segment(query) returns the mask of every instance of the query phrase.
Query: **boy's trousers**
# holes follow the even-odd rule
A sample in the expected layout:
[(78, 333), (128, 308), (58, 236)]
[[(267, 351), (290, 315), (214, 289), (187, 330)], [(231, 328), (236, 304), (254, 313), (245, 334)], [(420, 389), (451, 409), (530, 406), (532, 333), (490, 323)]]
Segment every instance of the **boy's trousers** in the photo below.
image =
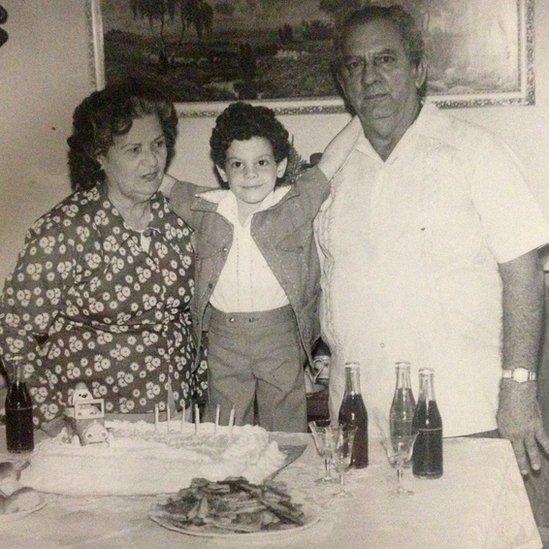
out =
[(209, 416), (213, 422), (217, 404), (220, 404), (220, 424), (228, 424), (231, 407), (235, 407), (235, 425), (258, 424), (270, 431), (305, 432), (307, 428), (304, 371), (305, 354), (300, 343), (297, 325), (293, 311), (289, 305), (274, 310), (249, 313), (224, 313), (212, 307), (210, 311), (208, 340)]

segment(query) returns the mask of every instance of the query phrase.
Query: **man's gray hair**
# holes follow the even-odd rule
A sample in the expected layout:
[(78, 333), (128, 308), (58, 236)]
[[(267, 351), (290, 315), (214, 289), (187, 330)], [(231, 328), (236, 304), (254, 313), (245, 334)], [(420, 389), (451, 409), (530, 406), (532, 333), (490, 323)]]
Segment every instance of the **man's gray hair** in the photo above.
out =
[(385, 6), (367, 6), (353, 11), (347, 15), (336, 31), (335, 38), (335, 44), (336, 57), (341, 54), (343, 42), (347, 34), (352, 28), (368, 23), (373, 20), (384, 19), (393, 22), (399, 31), (403, 42), (405, 51), (410, 62), (416, 67), (422, 61), (424, 53), (424, 43), (421, 31), (418, 27), (414, 18), (399, 5)]

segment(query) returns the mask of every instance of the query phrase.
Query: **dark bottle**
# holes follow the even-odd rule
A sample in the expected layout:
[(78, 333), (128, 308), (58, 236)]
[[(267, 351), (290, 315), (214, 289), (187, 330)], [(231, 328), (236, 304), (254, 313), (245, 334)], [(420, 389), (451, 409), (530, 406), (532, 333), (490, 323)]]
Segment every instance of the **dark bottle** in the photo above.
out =
[(26, 383), (21, 380), (21, 375), (20, 366), (16, 365), (14, 375), (8, 389), (5, 403), (6, 419), (6, 432), (7, 450), (14, 453), (31, 452), (34, 448), (32, 401)]
[(442, 422), (434, 394), (434, 372), (430, 369), (420, 369), (419, 374), (420, 390), (419, 397), (414, 416), (413, 427), (418, 433), (414, 446), (412, 458), (413, 466), (413, 474), (418, 477), (429, 478), (438, 478), (442, 476), (443, 470)]
[(357, 427), (353, 447), (351, 462), (351, 467), (358, 468), (365, 468), (368, 464), (368, 415), (361, 395), (360, 384), (360, 366), (355, 363), (346, 363), (345, 367), (346, 383), (346, 387), (342, 403), (339, 412), (339, 424), (348, 424)]
[(410, 362), (396, 362), (396, 382), (394, 395), (391, 405), (389, 417), (390, 425), (390, 433), (392, 437), (411, 435), (413, 432), (413, 421), (415, 410), (415, 401), (411, 387), (410, 374)]

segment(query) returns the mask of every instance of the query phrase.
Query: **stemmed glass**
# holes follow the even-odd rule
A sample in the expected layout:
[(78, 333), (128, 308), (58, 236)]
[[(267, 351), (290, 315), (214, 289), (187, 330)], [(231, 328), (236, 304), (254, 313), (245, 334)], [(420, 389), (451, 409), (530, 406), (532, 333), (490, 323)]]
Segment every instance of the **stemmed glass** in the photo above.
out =
[(418, 434), (412, 434), (410, 435), (387, 435), (383, 437), (382, 442), (387, 454), (388, 459), (392, 467), (396, 468), (397, 474), (397, 486), (393, 493), (399, 495), (408, 495), (413, 494), (412, 490), (408, 489), (403, 486), (403, 478), (404, 468), (409, 466), (411, 460), (413, 447)]
[(331, 457), (333, 461), (333, 467), (337, 474), (337, 478), (340, 488), (338, 494), (342, 495), (346, 494), (345, 488), (344, 475), (349, 467), (351, 462), (354, 440), (357, 429), (355, 426), (347, 425), (340, 425), (337, 429), (336, 437), (333, 453)]
[(308, 423), (310, 429), (314, 439), (316, 448), (320, 456), (324, 458), (325, 473), (324, 476), (316, 480), (317, 483), (325, 483), (332, 482), (333, 478), (329, 466), (329, 461), (332, 457), (336, 438), (334, 435), (334, 429), (338, 429), (332, 425), (331, 420), (316, 420)]

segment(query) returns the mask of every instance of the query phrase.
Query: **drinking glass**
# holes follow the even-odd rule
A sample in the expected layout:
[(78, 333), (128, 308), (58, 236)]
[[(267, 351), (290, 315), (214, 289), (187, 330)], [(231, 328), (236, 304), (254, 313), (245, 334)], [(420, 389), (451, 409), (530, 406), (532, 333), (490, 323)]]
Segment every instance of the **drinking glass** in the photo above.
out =
[(329, 466), (333, 462), (333, 458), (339, 427), (333, 425), (331, 420), (315, 420), (317, 421), (312, 421), (308, 424), (314, 439), (316, 448), (319, 454), (324, 458), (325, 472), (324, 476), (317, 480), (316, 482), (321, 483), (333, 482), (333, 468)]
[(403, 480), (404, 468), (410, 465), (413, 447), (417, 434), (411, 435), (390, 435), (386, 436), (382, 439), (383, 445), (386, 451), (391, 466), (395, 468), (397, 472), (397, 486), (394, 492), (398, 495), (408, 495), (413, 494), (412, 490), (408, 489), (403, 486)]
[(357, 430), (357, 426), (347, 425), (340, 425), (337, 429), (336, 439), (332, 456), (333, 464), (336, 474), (336, 478), (339, 483), (339, 494), (345, 495), (345, 473), (348, 469), (350, 465), (352, 456), (353, 446), (355, 435)]

